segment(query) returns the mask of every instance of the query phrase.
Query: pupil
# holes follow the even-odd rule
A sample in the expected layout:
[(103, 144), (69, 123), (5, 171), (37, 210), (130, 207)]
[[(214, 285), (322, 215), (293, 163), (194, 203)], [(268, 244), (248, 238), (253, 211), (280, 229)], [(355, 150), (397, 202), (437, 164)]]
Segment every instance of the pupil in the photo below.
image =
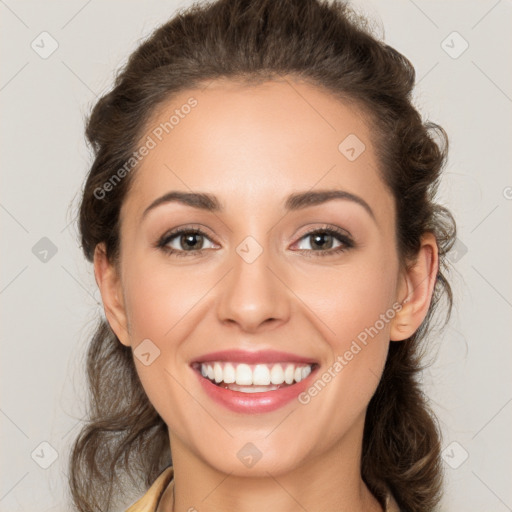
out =
[[(318, 234), (312, 235), (313, 239), (313, 243), (312, 246), (315, 247), (315, 246), (321, 249), (327, 249), (332, 247), (332, 235), (325, 233), (321, 234)], [(328, 238), (327, 242), (326, 238)]]
[(198, 242), (197, 238), (202, 236), (201, 235), (193, 233), (188, 233), (190, 234), (182, 235), (181, 237), (181, 241), (182, 245), (186, 250), (191, 249), (196, 249), (195, 244), (199, 243)]

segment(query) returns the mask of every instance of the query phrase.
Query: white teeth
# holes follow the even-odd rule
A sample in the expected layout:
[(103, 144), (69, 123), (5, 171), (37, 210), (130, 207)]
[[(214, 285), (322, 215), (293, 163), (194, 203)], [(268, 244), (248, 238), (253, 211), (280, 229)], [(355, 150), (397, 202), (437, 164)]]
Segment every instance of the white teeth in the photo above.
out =
[(284, 372), (281, 365), (279, 364), (275, 364), (272, 368), (270, 374), (270, 376), (272, 384), (276, 385), (281, 384), (284, 382)]
[(250, 366), (246, 364), (239, 364), (236, 368), (236, 385), (252, 385), (253, 381), (252, 372)]
[[(312, 372), (312, 366), (296, 363), (283, 363), (250, 365), (243, 363), (210, 362), (200, 364), (200, 369), (202, 376), (216, 383), (233, 384), (232, 388), (234, 389), (239, 386), (252, 386), (248, 392), (257, 392), (268, 391), (284, 384), (290, 385), (295, 382), (299, 382), (307, 377)], [(258, 388), (258, 386), (267, 386), (263, 388)]]
[(294, 372), (295, 368), (293, 364), (288, 364), (284, 373), (284, 377), (286, 385), (287, 384), (292, 384), (294, 380)]
[(302, 379), (305, 379), (311, 372), (311, 367), (307, 366), (308, 367), (303, 367), (301, 371), (302, 373)]
[(236, 374), (235, 369), (232, 364), (228, 363), (224, 366), (223, 373), (223, 379), (224, 383), (228, 384), (229, 383), (234, 383), (236, 379)]
[(216, 362), (214, 365), (214, 374), (215, 382), (218, 383), (222, 381), (223, 379), (223, 373), (222, 368), (220, 364)]
[(235, 384), (229, 386), (229, 390), (237, 391), (245, 393), (257, 393), (270, 391), (279, 389), (279, 386), (253, 386), (249, 387), (245, 386), (238, 386)]
[(258, 364), (255, 368), (253, 372), (253, 384), (256, 385), (263, 385), (263, 386), (271, 384), (271, 375), (267, 366), (263, 364)]

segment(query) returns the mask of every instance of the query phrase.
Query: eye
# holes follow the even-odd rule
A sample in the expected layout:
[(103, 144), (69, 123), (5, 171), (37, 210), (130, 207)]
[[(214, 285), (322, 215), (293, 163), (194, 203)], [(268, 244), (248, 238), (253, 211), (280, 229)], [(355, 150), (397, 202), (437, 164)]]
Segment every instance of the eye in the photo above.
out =
[[(197, 228), (179, 228), (167, 233), (161, 237), (156, 246), (168, 254), (179, 256), (190, 256), (199, 255), (208, 249), (214, 249), (218, 247), (207, 235), (205, 232)], [(296, 250), (306, 253), (314, 254), (319, 256), (335, 254), (350, 249), (355, 245), (352, 239), (345, 231), (335, 227), (327, 227), (313, 230), (302, 236), (296, 244)]]
[(208, 249), (216, 248), (216, 246), (202, 230), (188, 228), (186, 229), (179, 229), (166, 234), (161, 238), (157, 245), (161, 249), (170, 254), (174, 254), (180, 256), (192, 255), (201, 253), (203, 250)]
[(323, 255), (337, 253), (347, 250), (354, 247), (354, 243), (348, 234), (338, 228), (331, 227), (327, 228), (322, 228), (311, 231), (302, 236), (296, 244), (299, 251), (306, 251), (320, 253), (317, 255)]

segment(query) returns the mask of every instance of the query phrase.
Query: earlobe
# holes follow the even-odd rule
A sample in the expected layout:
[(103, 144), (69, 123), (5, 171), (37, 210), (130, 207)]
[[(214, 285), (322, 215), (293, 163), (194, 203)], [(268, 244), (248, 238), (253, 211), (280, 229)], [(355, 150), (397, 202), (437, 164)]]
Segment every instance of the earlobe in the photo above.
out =
[(117, 268), (108, 259), (106, 252), (104, 243), (96, 244), (94, 255), (94, 270), (96, 282), (100, 291), (107, 321), (114, 332), (123, 345), (130, 346), (129, 335), (127, 325), (127, 318), (123, 298), (120, 279)]
[(438, 248), (435, 236), (431, 233), (425, 233), (422, 238), (420, 248), (415, 259), (404, 271), (398, 291), (398, 300), (401, 305), (391, 324), (390, 341), (401, 341), (409, 338), (416, 332), (427, 315), (431, 302), (438, 271)]

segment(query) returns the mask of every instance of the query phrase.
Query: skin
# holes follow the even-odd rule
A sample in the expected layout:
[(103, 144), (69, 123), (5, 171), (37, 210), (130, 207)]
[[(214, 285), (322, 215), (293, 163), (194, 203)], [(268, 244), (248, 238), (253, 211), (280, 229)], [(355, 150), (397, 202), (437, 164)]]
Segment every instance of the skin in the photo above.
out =
[[(141, 141), (193, 95), (199, 104), (143, 159), (121, 209), (121, 257), (117, 265), (107, 260), (102, 244), (96, 247), (94, 266), (108, 321), (122, 343), (135, 349), (143, 339), (150, 339), (161, 352), (149, 367), (134, 359), (143, 387), (154, 406), (168, 426), (175, 473), (174, 496), (169, 486), (157, 510), (182, 512), (187, 510), (248, 512), (265, 510), (296, 511), (299, 505), (306, 510), (381, 511), (381, 507), (360, 478), (361, 445), (366, 409), (382, 373), (389, 344), (411, 337), (424, 319), (430, 303), (438, 263), (435, 237), (426, 233), (416, 258), (403, 268), (396, 247), (394, 199), (382, 179), (370, 136), (372, 128), (356, 108), (343, 104), (318, 87), (288, 79), (249, 86), (218, 79), (206, 88), (183, 91), (158, 108)], [(207, 398), (189, 362), (208, 352), (229, 349), (288, 351), (320, 362), (319, 376), (331, 367), (337, 355), (343, 355), (360, 333), (396, 304), (402, 304), (402, 308), (314, 399), (304, 406), (295, 400), (271, 413), (248, 415), (231, 412)], [(171, 228), (200, 224), (206, 233), (201, 254), (190, 251), (183, 257), (168, 254), (154, 245)], [(339, 198), (288, 213), (283, 205), (289, 194), (313, 190), (341, 189), (361, 197), (373, 211), (373, 217), (357, 202)], [(213, 213), (176, 202), (162, 204), (142, 218), (143, 212), (155, 199), (172, 190), (215, 194), (224, 210)], [(335, 237), (323, 256), (307, 232), (327, 225), (347, 231), (355, 246), (334, 254), (340, 243)], [(337, 147), (350, 134), (356, 134), (367, 148), (355, 161), (349, 161)], [(249, 234), (264, 250), (254, 262), (248, 264), (235, 250)], [(245, 467), (236, 454), (249, 441), (263, 454), (252, 468)], [(185, 250), (178, 237), (169, 243), (175, 248)]]

